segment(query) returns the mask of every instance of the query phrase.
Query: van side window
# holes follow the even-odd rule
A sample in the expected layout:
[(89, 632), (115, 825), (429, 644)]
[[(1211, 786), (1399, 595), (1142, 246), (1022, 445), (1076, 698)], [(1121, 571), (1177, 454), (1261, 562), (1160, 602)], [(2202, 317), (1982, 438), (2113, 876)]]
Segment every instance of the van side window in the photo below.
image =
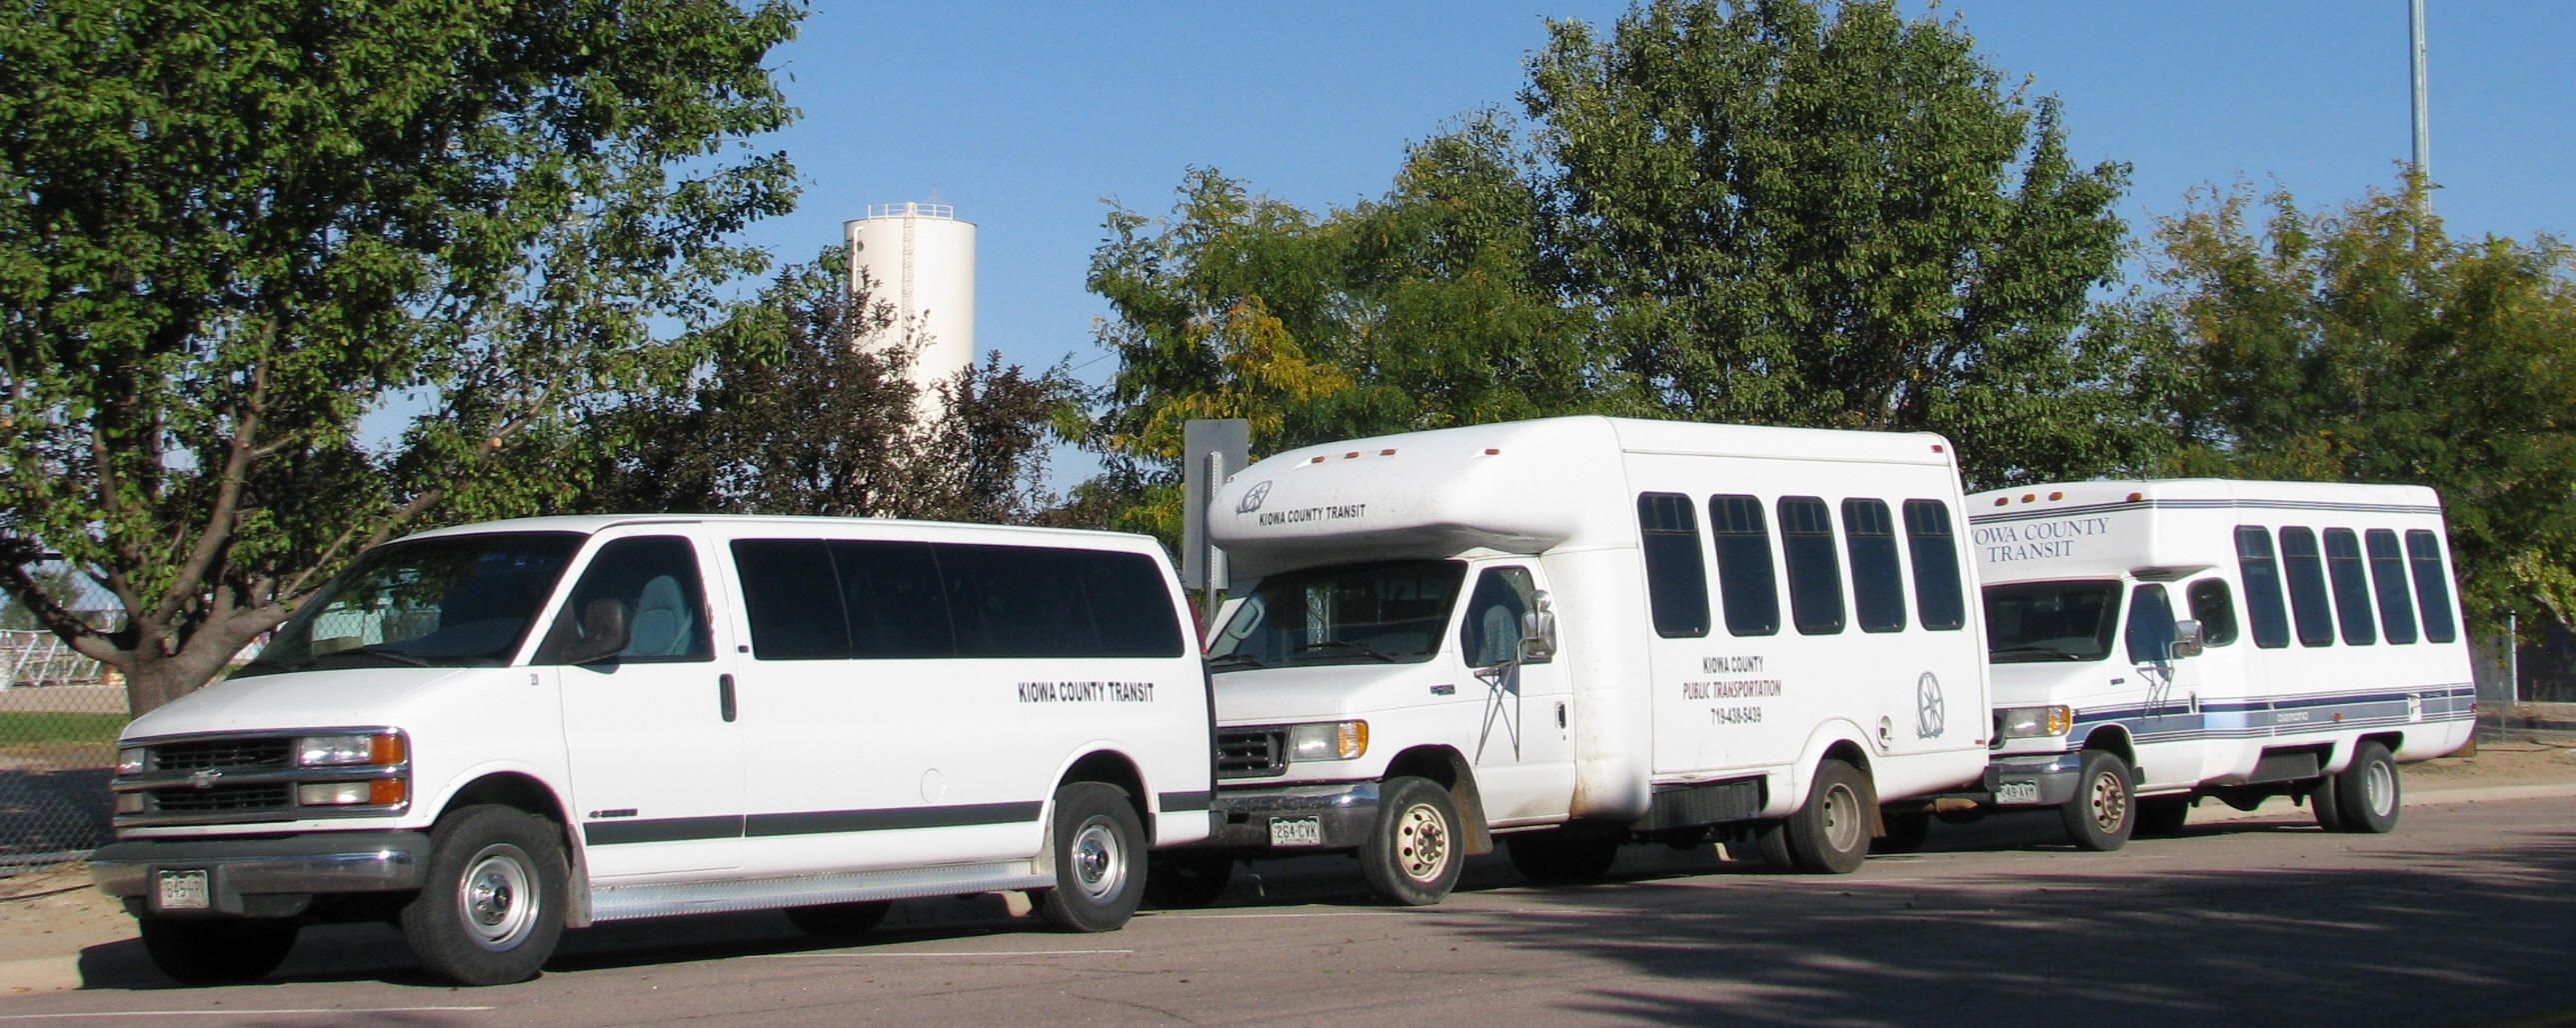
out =
[(2358, 538), (2352, 529), (2335, 528), (2324, 531), (2325, 550), (2343, 642), (2347, 645), (2372, 645), (2378, 638), (2369, 585)]
[(1144, 554), (1064, 548), (857, 540), (742, 539), (731, 546), (741, 579), (755, 657), (762, 660), (951, 658), (956, 657), (1173, 657), (1185, 653), (1181, 630), (1157, 564)]
[(1906, 616), (1894, 521), (1889, 508), (1883, 500), (1867, 498), (1845, 498), (1841, 504), (1855, 613), (1863, 632), (1900, 632), (1905, 626)]
[(1637, 502), (1642, 555), (1645, 565), (1652, 620), (1660, 637), (1704, 637), (1709, 631), (1705, 560), (1700, 545), (1695, 512), (1688, 497), (1680, 494), (1641, 493)]
[(2289, 638), (2288, 620), (2283, 598), (2279, 568), (2270, 534), (2260, 526), (2240, 526), (2235, 530), (2240, 572), (2245, 589), (2249, 618), (2255, 644), (2261, 648), (2279, 648), (2287, 646)]
[(2123, 633), (2128, 657), (2133, 664), (2163, 663), (2169, 661), (2174, 634), (2175, 619), (2166, 590), (2162, 585), (2149, 583), (2136, 586), (2132, 590), (2129, 610)]
[(2206, 578), (2191, 584), (2185, 592), (2191, 619), (2201, 622), (2204, 645), (2212, 647), (2226, 646), (2234, 642), (2238, 635), (2237, 622), (2228, 584), (2223, 578)]
[(1749, 495), (1717, 495), (1708, 500), (1711, 531), (1717, 561), (1721, 599), (1727, 630), (1734, 636), (1765, 636), (1777, 634), (1780, 624), (1778, 588), (1766, 513), (1759, 498)]
[(2409, 562), (2411, 566), (2426, 640), (2436, 643), (2449, 643), (2456, 640), (2449, 576), (2439, 540), (2433, 531), (2422, 529), (2408, 530), (2406, 538)]
[(836, 576), (849, 630), (849, 649), (838, 657), (897, 659), (950, 657), (958, 653), (941, 578), (942, 565), (929, 543), (873, 540), (831, 540), (829, 570)]
[(852, 649), (829, 547), (823, 540), (743, 539), (729, 545), (739, 578), (755, 657), (761, 660), (845, 659)]
[(1956, 630), (1964, 627), (1964, 590), (1956, 541), (1947, 505), (1939, 500), (1909, 499), (1902, 503), (1919, 625), (1928, 630)]
[(954, 653), (960, 657), (1174, 657), (1183, 654), (1182, 633), (1156, 566), (1146, 555), (1061, 548), (942, 544), (932, 546), (955, 634)]
[(2312, 647), (2328, 646), (2333, 642), (2334, 628), (2320, 552), (2314, 531), (2305, 527), (2285, 527), (2280, 530), (2280, 547), (2289, 587), (2292, 611), (2298, 638), (2302, 645)]
[(2388, 529), (2370, 529), (2364, 535), (2371, 580), (2374, 587), (2384, 635), (2390, 644), (2410, 644), (2417, 641), (2418, 636), (2414, 605), (2410, 596), (2403, 556), (2395, 532)]
[(1820, 497), (1783, 497), (1777, 502), (1784, 560), (1788, 576), (1793, 625), (1803, 634), (1832, 634), (1842, 632), (1845, 622), (1839, 565), (1828, 506)]
[[(686, 662), (712, 660), (709, 624), (694, 547), (687, 539), (673, 535), (617, 539), (604, 544), (590, 562), (566, 602), (548, 646), (571, 644), (578, 636), (584, 612), (596, 601), (609, 600), (624, 606), (627, 616), (629, 642), (618, 654), (619, 663)], [(558, 662), (554, 655), (540, 655), (540, 662)]]

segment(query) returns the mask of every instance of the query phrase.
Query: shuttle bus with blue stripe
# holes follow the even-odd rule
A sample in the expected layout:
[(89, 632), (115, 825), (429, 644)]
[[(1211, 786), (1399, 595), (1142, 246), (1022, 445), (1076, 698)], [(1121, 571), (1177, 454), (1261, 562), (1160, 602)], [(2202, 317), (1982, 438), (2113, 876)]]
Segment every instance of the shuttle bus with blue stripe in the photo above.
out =
[(2475, 723), (2472, 673), (2439, 497), (2424, 486), (2163, 480), (2040, 485), (1972, 495), (1969, 521), (1988, 628), (1996, 743), (1980, 799), (1996, 808), (2057, 807), (2073, 842), (2088, 850), (2116, 850), (2134, 833), (2177, 833), (2196, 803), (2212, 798), (2248, 811), (2273, 796), (2291, 796), (2329, 830), (2385, 833), (2399, 817), (2399, 765), (2449, 754), (2466, 743)]

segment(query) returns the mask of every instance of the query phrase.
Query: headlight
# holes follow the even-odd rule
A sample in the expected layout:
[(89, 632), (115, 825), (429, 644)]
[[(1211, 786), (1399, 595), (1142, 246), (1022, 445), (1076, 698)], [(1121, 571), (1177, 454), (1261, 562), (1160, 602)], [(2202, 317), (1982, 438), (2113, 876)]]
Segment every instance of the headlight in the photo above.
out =
[(2002, 709), (1997, 715), (1999, 734), (2005, 738), (2050, 737), (2064, 735), (2071, 727), (2071, 713), (2068, 707), (2061, 705)]
[(118, 750), (116, 774), (120, 776), (128, 776), (139, 774), (144, 768), (147, 759), (148, 749), (141, 747), (129, 747)]
[(1359, 758), (1366, 750), (1368, 729), (1365, 720), (1306, 724), (1292, 726), (1289, 733), (1290, 760), (1349, 760)]
[(405, 748), (400, 733), (383, 733), (310, 736), (299, 739), (297, 766), (310, 767), (365, 765), (392, 765), (402, 763), (405, 758)]

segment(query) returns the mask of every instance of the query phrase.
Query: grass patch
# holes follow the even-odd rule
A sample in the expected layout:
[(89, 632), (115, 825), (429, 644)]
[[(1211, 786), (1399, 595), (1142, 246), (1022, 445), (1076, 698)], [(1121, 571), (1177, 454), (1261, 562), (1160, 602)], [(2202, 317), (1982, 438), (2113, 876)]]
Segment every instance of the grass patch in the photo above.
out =
[(124, 727), (132, 718), (122, 713), (36, 712), (0, 712), (0, 747), (9, 747), (50, 744), (113, 744)]

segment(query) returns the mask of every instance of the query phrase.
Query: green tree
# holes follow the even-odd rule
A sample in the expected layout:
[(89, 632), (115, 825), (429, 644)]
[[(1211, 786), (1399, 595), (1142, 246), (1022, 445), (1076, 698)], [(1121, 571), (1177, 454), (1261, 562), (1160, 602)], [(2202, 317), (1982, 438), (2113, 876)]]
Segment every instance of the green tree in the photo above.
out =
[(1891, 0), (1650, 0), (1622, 17), (1607, 40), (1582, 21), (1552, 22), (1520, 99), (1536, 124), (1551, 211), (1546, 245), (1568, 291), (1597, 305), (1616, 371), (1653, 405), (1694, 420), (1943, 432), (1961, 441), (1972, 480), (2090, 473), (2145, 460), (2157, 438), (2129, 387), (2145, 357), (2116, 332), (2084, 332), (2091, 291), (2112, 282), (2127, 230), (2112, 210), (2126, 182), (2123, 164), (2076, 168), (2067, 155), (2056, 100), (2009, 89), (1956, 23), (1904, 19)]
[[(0, 282), (0, 491), (0, 585), (79, 651), (125, 671), (138, 713), (201, 685), (252, 638), (280, 621), (355, 549), (423, 520), (526, 512), (567, 495), (564, 424), (587, 397), (675, 384), (697, 355), (651, 338), (652, 318), (696, 319), (716, 282), (760, 267), (761, 256), (723, 242), (749, 220), (788, 208), (794, 172), (782, 154), (748, 152), (745, 141), (793, 117), (761, 61), (802, 15), (782, 0), (556, 0), (326, 5), (270, 0), (219, 5), (50, 0), (20, 4), (0, 48)], [(43, 596), (27, 566), (50, 548), (114, 593), (128, 620), (112, 633), (92, 629)], [(423, 396), (429, 406), (388, 453), (361, 445), (362, 415)]]
[(1062, 366), (1034, 375), (1001, 363), (997, 353), (934, 384), (923, 397), (909, 376), (920, 341), (909, 337), (891, 307), (850, 288), (848, 250), (833, 247), (813, 261), (781, 271), (769, 287), (706, 331), (702, 349), (714, 355), (695, 385), (684, 391), (635, 397), (596, 414), (588, 428), (600, 441), (589, 449), (600, 463), (588, 491), (571, 506), (579, 510), (882, 516), (1003, 523), (1036, 521), (1047, 505), (1042, 488), (1047, 443), (1057, 421), (1078, 406), (1081, 389)]
[(2476, 619), (2504, 607), (2576, 624), (2576, 251), (2552, 238), (2451, 240), (2416, 183), (2392, 193), (2376, 192), (2323, 215), (2302, 211), (2285, 192), (2269, 196), (2263, 216), (2246, 188), (2199, 193), (2185, 213), (2162, 222), (2156, 276), (2166, 291), (2131, 311), (2134, 332), (2171, 348), (2184, 372), (2172, 390), (2173, 472), (2253, 478), (2425, 484), (2439, 490), (2446, 504), (2465, 609)]
[(1387, 196), (1317, 217), (1207, 169), (1192, 169), (1171, 213), (1159, 219), (1118, 208), (1107, 219), (1111, 237), (1094, 255), (1090, 284), (1113, 308), (1099, 338), (1121, 363), (1105, 392), (1089, 443), (1106, 454), (1108, 471), (1081, 490), (1083, 502), (1118, 526), (1174, 534), (1179, 524), (1178, 460), (1182, 423), (1191, 418), (1246, 417), (1256, 454), (1323, 440), (1604, 408), (1608, 404), (1585, 353), (1585, 319), (1558, 299), (1536, 265), (1539, 202), (1515, 142), (1500, 119), (1487, 114), (1412, 147)]

